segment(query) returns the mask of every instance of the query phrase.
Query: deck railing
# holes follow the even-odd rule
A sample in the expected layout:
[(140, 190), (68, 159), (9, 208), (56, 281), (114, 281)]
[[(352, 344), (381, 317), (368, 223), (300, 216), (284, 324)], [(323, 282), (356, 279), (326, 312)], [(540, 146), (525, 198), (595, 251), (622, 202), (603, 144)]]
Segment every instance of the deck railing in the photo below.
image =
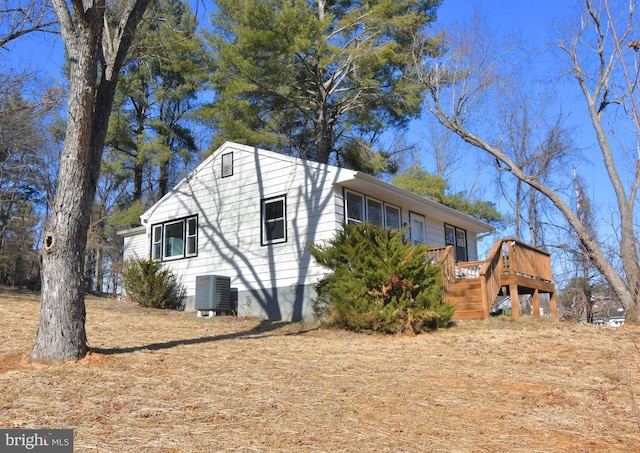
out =
[(550, 254), (544, 251), (518, 241), (513, 239), (506, 239), (501, 241), (501, 246), (504, 274), (507, 275), (513, 274), (546, 281), (551, 283), (552, 279)]
[(456, 278), (480, 278), (482, 294), (482, 299), (484, 315), (488, 317), (491, 305), (499, 293), (504, 277), (513, 275), (526, 277), (547, 282), (552, 282), (550, 254), (546, 252), (513, 239), (503, 239), (494, 244), (485, 261), (463, 262), (455, 263), (454, 248), (451, 246), (431, 249), (426, 255), (443, 268), (443, 282), (445, 292), (449, 291)]
[(501, 279), (503, 266), (502, 241), (499, 241), (494, 244), (487, 257), (480, 271), (480, 275), (482, 292), (482, 301), (484, 317), (487, 318), (492, 304), (499, 293), (501, 286)]
[(452, 246), (446, 246), (446, 247), (430, 249), (427, 253), (427, 257), (429, 258), (443, 269), (442, 276), (443, 284), (445, 293), (449, 291), (456, 277), (456, 264)]

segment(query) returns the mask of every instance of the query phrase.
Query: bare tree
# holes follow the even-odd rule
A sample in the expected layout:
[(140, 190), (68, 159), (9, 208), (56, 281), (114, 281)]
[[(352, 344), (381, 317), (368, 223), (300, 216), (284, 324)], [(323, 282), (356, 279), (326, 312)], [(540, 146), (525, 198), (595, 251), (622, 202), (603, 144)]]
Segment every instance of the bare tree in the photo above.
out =
[(57, 22), (49, 1), (37, 0), (0, 0), (0, 48), (5, 48), (12, 41), (24, 35), (34, 31), (57, 33)]
[[(544, 183), (549, 183), (557, 173), (569, 167), (573, 149), (567, 128), (563, 124), (560, 117), (549, 123), (546, 117), (549, 106), (543, 95), (530, 95), (526, 93), (519, 93), (513, 84), (509, 84), (507, 91), (503, 90), (497, 116), (501, 129), (500, 138), (496, 145), (502, 149), (528, 174), (534, 176)], [(503, 199), (507, 201), (515, 214), (515, 237), (520, 240), (529, 240), (532, 245), (544, 248), (548, 246), (545, 236), (546, 230), (543, 221), (550, 208), (549, 204), (542, 194), (522, 181), (513, 177), (498, 163), (498, 180)]]
[(127, 0), (112, 3), (105, 0), (51, 0), (59, 22), (61, 36), (65, 46), (69, 69), (69, 81), (68, 118), (55, 195), (49, 220), (45, 230), (43, 249), (42, 294), (40, 321), (34, 345), (28, 356), (29, 360), (73, 360), (83, 357), (87, 351), (83, 275), (83, 260), (109, 118), (113, 102), (118, 75), (134, 36), (135, 31), (151, 0)]
[(429, 151), (433, 156), (436, 168), (436, 174), (443, 179), (447, 181), (451, 180), (456, 171), (461, 169), (465, 157), (459, 146), (460, 144), (457, 135), (453, 134), (449, 129), (443, 128), (438, 122), (432, 122), (428, 124), (429, 140)]
[(9, 285), (22, 285), (32, 283), (39, 278), (39, 259), (35, 247), (36, 227), (40, 224), (38, 207), (43, 205), (42, 193), (35, 188), (40, 187), (40, 176), (46, 165), (42, 158), (42, 152), (48, 144), (48, 132), (46, 128), (51, 114), (61, 106), (62, 92), (58, 88), (48, 86), (31, 73), (0, 72), (0, 282)]
[[(578, 29), (560, 41), (560, 48), (568, 56), (569, 72), (582, 93), (601, 157), (604, 161), (608, 180), (615, 194), (616, 206), (616, 226), (619, 230), (619, 239), (616, 245), (619, 252), (619, 262), (606, 255), (606, 245), (588, 227), (572, 208), (567, 191), (571, 175), (555, 174), (555, 181), (546, 182), (522, 166), (481, 126), (478, 118), (470, 108), (475, 103), (487, 101), (490, 91), (508, 68), (513, 66), (512, 61), (496, 57), (496, 49), (492, 43), (482, 41), (478, 28), (471, 30), (467, 36), (449, 44), (452, 53), (436, 65), (421, 60), (419, 70), (421, 79), (427, 88), (427, 100), (430, 110), (440, 123), (460, 136), (463, 140), (488, 153), (516, 178), (532, 187), (547, 198), (557, 209), (577, 236), (589, 259), (606, 280), (625, 308), (627, 324), (640, 324), (640, 269), (634, 219), (635, 203), (640, 182), (640, 161), (639, 154), (640, 116), (638, 112), (638, 92), (639, 68), (636, 50), (640, 49), (640, 42), (632, 41), (635, 31), (632, 19), (636, 3), (626, 4), (626, 11), (620, 9), (614, 14), (610, 1), (581, 0), (584, 10)], [(619, 22), (614, 15), (626, 12), (626, 20)]]

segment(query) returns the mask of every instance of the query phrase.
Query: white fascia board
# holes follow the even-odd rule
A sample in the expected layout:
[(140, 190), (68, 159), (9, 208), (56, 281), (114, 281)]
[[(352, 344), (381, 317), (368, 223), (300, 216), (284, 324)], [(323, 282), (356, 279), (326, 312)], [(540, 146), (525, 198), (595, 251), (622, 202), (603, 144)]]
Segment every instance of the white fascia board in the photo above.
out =
[(492, 225), (412, 192), (385, 182), (365, 173), (353, 172), (351, 176), (346, 172), (337, 182), (341, 186), (389, 203), (398, 205), (411, 210), (459, 227), (476, 234), (490, 232), (495, 229)]
[(131, 237), (144, 234), (146, 232), (146, 228), (143, 224), (142, 226), (139, 226), (123, 230), (118, 231), (115, 233), (119, 236), (126, 237)]

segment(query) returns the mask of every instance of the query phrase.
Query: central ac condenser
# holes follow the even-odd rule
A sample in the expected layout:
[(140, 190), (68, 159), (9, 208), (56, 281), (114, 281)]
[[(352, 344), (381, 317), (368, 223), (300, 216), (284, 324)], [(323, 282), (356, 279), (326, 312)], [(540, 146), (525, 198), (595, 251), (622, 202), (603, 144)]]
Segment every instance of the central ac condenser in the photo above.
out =
[(230, 278), (216, 275), (205, 275), (196, 277), (195, 309), (199, 311), (203, 310), (214, 311), (231, 311), (230, 282)]

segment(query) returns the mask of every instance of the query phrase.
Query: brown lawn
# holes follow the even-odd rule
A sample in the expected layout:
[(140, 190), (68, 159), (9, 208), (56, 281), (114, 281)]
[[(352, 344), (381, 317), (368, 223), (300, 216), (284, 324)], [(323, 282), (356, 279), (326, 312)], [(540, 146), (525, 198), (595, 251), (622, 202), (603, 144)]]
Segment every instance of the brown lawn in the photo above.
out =
[(460, 322), (456, 327), (416, 337), (365, 335), (317, 329), (313, 324), (291, 324), (227, 317), (201, 319), (190, 313), (150, 310), (107, 299), (87, 299), (87, 328), (92, 352), (80, 362), (49, 365), (27, 363), (24, 358), (35, 336), (40, 306), (35, 296), (0, 292), (0, 428), (74, 428), (75, 452), (601, 452), (640, 451), (640, 328), (602, 328), (546, 321), (498, 319), (482, 322)]

